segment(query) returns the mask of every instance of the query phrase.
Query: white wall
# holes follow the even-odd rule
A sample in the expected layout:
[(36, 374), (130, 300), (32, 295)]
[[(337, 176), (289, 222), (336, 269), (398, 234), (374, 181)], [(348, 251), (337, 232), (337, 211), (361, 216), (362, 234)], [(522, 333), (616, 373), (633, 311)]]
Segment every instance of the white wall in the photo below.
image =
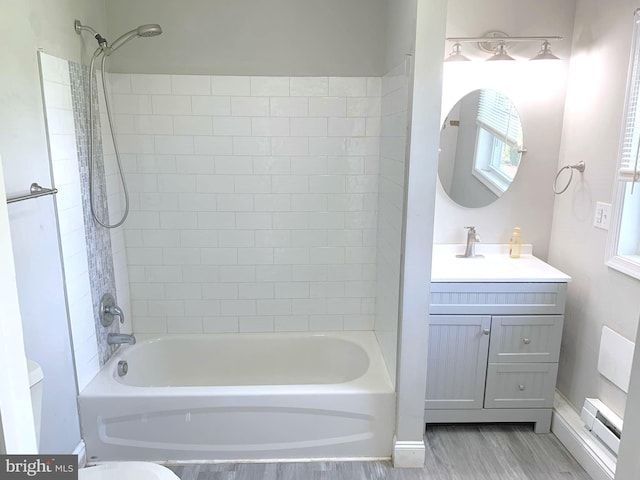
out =
[(125, 225), (135, 333), (192, 333), (321, 330), (372, 330), (374, 322), (377, 200), (381, 78), (375, 77), (280, 77), (156, 75), (113, 74), (113, 103), (132, 201), (130, 218)]
[(137, 40), (111, 58), (111, 71), (130, 73), (158, 73), (240, 75), (308, 75), (371, 76), (383, 74), (384, 22), (387, 6), (386, 0), (274, 0), (266, 2), (257, 2), (253, 0), (189, 0), (177, 2), (168, 0), (114, 0), (107, 2), (108, 22), (108, 38), (112, 40), (140, 24), (159, 23), (165, 32), (158, 38)]
[(597, 0), (582, 0), (577, 3), (575, 29), (559, 166), (584, 160), (587, 167), (581, 180), (575, 181), (566, 193), (556, 198), (550, 246), (549, 262), (574, 277), (569, 289), (557, 387), (577, 408), (581, 408), (585, 397), (599, 397), (618, 414), (624, 414), (626, 395), (598, 374), (596, 367), (602, 325), (606, 325), (631, 340), (635, 340), (640, 310), (640, 282), (605, 266), (604, 261), (607, 232), (592, 227), (596, 201), (610, 202), (612, 197), (633, 25), (633, 12), (637, 5), (629, 0), (618, 0), (607, 3), (607, 9)]
[[(39, 181), (44, 187), (50, 184), (50, 168), (45, 134), (42, 98), (36, 52), (39, 48), (62, 57), (79, 60), (83, 53), (82, 42), (73, 29), (73, 20), (78, 17), (103, 27), (103, 2), (74, 0), (63, 2), (7, 0), (3, 2), (3, 14), (0, 19), (0, 29), (11, 42), (0, 53), (3, 73), (0, 80), (0, 148), (3, 159), (6, 190), (9, 195), (25, 192), (33, 181)], [(63, 288), (56, 223), (52, 197), (48, 197), (10, 206), (11, 233), (14, 239), (14, 256), (27, 354), (41, 364), (45, 377), (41, 448), (49, 452), (72, 452), (80, 438), (75, 399), (76, 393)]]
[[(503, 91), (512, 99), (520, 115), (524, 132), (524, 143), (528, 151), (523, 157), (519, 171), (510, 189), (492, 205), (477, 209), (463, 208), (452, 202), (438, 184), (434, 243), (465, 243), (465, 225), (475, 225), (483, 243), (507, 243), (514, 226), (521, 226), (524, 241), (534, 245), (534, 254), (544, 259), (547, 255), (554, 195), (551, 187), (556, 171), (562, 123), (567, 68), (571, 49), (571, 40), (553, 42), (553, 51), (564, 60), (557, 62), (528, 62), (527, 59), (535, 55), (540, 47), (537, 43), (516, 45), (509, 52), (519, 61), (513, 62), (485, 63), (486, 54), (477, 49), (473, 43), (463, 45), (463, 53), (475, 61), (444, 63), (444, 74), (442, 114), (443, 119), (459, 99), (467, 93), (478, 88), (492, 88)], [(570, 40), (573, 26), (574, 2), (570, 0), (559, 2), (552, 0), (531, 0), (514, 3), (508, 0), (495, 0), (479, 2), (472, 0), (450, 0), (448, 4), (447, 36), (478, 36), (490, 30), (501, 30), (510, 35), (561, 35)], [(532, 200), (536, 205), (535, 209), (530, 208)], [(451, 42), (447, 42), (447, 49), (451, 50)]]

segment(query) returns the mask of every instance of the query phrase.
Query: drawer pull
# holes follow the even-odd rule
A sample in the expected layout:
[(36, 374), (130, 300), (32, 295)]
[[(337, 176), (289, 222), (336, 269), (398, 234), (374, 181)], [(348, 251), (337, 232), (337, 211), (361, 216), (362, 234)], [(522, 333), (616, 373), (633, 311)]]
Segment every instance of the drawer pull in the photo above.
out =
[(528, 338), (524, 338), (523, 340), (524, 344), (528, 344), (527, 345), (531, 343), (531, 340)]
[(485, 335), (489, 335), (490, 333), (490, 329), (486, 328), (484, 329), (483, 329), (482, 333)]
[(520, 391), (524, 391), (525, 389), (525, 385), (521, 384), (518, 387)]

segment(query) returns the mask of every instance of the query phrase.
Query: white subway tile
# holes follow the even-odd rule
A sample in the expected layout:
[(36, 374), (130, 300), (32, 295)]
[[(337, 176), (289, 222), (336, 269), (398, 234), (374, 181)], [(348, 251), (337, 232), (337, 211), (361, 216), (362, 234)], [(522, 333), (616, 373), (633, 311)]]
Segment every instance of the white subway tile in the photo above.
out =
[(291, 194), (291, 204), (294, 205), (297, 212), (320, 212), (328, 210), (328, 203), (329, 195), (315, 194)]
[(215, 156), (215, 171), (218, 175), (222, 174), (226, 175), (235, 174), (233, 175), (253, 174), (253, 162), (250, 157), (232, 156)]
[(331, 299), (345, 297), (345, 286), (344, 282), (336, 281), (324, 281), (320, 282), (310, 282), (310, 297), (315, 298), (327, 298)]
[(256, 315), (257, 310), (256, 305), (256, 300), (221, 300), (221, 311), (222, 315)]
[(282, 299), (309, 298), (309, 284), (305, 282), (288, 282), (284, 283), (279, 283), (275, 284), (275, 298)]
[(174, 135), (212, 135), (214, 131), (211, 118), (206, 116), (174, 116), (173, 121)]
[(309, 264), (309, 248), (274, 248), (274, 263), (283, 265)]
[(237, 254), (237, 248), (203, 248), (201, 251), (202, 264), (207, 265), (235, 265), (238, 263)]
[(271, 193), (271, 179), (269, 176), (255, 175), (243, 175), (234, 177), (234, 187), (236, 193), (243, 193), (252, 194), (267, 193)]
[(367, 119), (363, 118), (328, 118), (328, 136), (346, 137), (361, 136), (367, 135), (366, 134)]
[(345, 227), (355, 229), (375, 229), (377, 225), (377, 212), (373, 211), (363, 211), (361, 212), (349, 212), (345, 213)]
[(363, 246), (363, 237), (362, 230), (328, 230), (328, 246)]
[(305, 97), (272, 97), (270, 101), (270, 115), (274, 117), (305, 117), (309, 115), (309, 100)]
[(274, 254), (272, 248), (238, 248), (238, 264), (256, 265), (273, 264), (274, 262)]
[(206, 283), (202, 285), (202, 293), (204, 299), (238, 299), (238, 285), (234, 284), (226, 283), (214, 283), (208, 284)]
[(309, 228), (309, 214), (304, 212), (290, 212), (282, 213), (278, 212), (273, 214), (273, 229), (280, 230), (305, 229)]
[(291, 173), (298, 175), (308, 175), (327, 174), (327, 157), (323, 156), (295, 156), (291, 158)]
[(166, 298), (165, 293), (165, 289), (164, 284), (130, 283), (130, 291), (131, 295), (134, 300), (161, 300)]
[(326, 194), (337, 193), (345, 193), (345, 180), (344, 176), (336, 175), (316, 175), (309, 178), (309, 191), (312, 193), (322, 193)]
[(178, 300), (157, 300), (152, 302), (148, 302), (148, 316), (160, 316), (162, 317), (171, 316), (185, 315), (185, 302)]
[(343, 316), (341, 315), (313, 315), (309, 317), (309, 327), (310, 331), (341, 331), (344, 329)]
[(328, 281), (336, 281), (359, 280), (362, 278), (362, 266), (357, 264), (351, 265), (328, 265)]
[(272, 137), (289, 136), (289, 118), (256, 117), (251, 119), (252, 123), (251, 136), (267, 136)]
[(291, 211), (291, 204), (290, 195), (286, 194), (262, 194), (254, 196), (255, 204), (254, 208), (256, 211), (264, 212)]
[(118, 135), (118, 145), (121, 153), (126, 154), (151, 154), (155, 152), (155, 147), (154, 136), (148, 135)]
[[(327, 137), (327, 118), (315, 117), (303, 117), (299, 118), (290, 118), (290, 126), (291, 136), (296, 137), (296, 136), (303, 137)], [(299, 154), (305, 154), (305, 152)]]
[(268, 230), (272, 228), (272, 217), (270, 213), (235, 213), (236, 221), (236, 229), (255, 230), (266, 229)]
[(197, 175), (196, 182), (198, 192), (205, 193), (233, 193), (233, 177), (228, 175)]
[(189, 115), (192, 113), (191, 106), (191, 98), (186, 96), (158, 95), (151, 96), (153, 111), (154, 114), (181, 115)]
[(346, 176), (346, 191), (350, 193), (372, 193), (378, 191), (378, 177), (375, 175), (357, 175), (353, 176)]
[(215, 170), (214, 167), (214, 157), (210, 155), (178, 155), (175, 157), (176, 165), (176, 173), (183, 174), (213, 174)]
[(338, 195), (331, 195), (328, 199), (328, 211), (342, 211), (346, 212), (351, 211), (361, 211), (365, 209), (364, 202), (364, 194), (348, 193), (350, 194)]
[(268, 117), (270, 112), (270, 102), (268, 97), (257, 97), (231, 97), (231, 114), (235, 116), (264, 117)]
[[(133, 201), (133, 197), (136, 194), (132, 194), (132, 206), (135, 205), (138, 210), (145, 211), (173, 211), (178, 210), (178, 194), (174, 193), (139, 193), (138, 196), (139, 201), (137, 205)], [(119, 213), (115, 214), (119, 216)]]
[[(254, 232), (241, 232), (253, 235), (255, 236), (255, 247), (287, 247), (291, 246), (291, 232), (284, 230), (257, 230)], [(252, 246), (251, 244), (246, 246)]]
[(274, 175), (272, 178), (272, 193), (308, 193), (309, 189), (309, 177), (300, 175)]
[(367, 77), (366, 81), (367, 83), (367, 90), (366, 95), (369, 97), (380, 97), (382, 94), (382, 77)]
[(376, 300), (375, 298), (364, 298), (362, 299), (361, 300), (361, 310), (363, 314), (375, 314)]
[(271, 155), (271, 139), (267, 137), (233, 137), (233, 155), (247, 155), (262, 156)]
[(195, 115), (203, 115), (216, 116), (231, 115), (231, 100), (229, 96), (193, 96), (191, 100), (192, 102), (192, 113)]
[(294, 299), (291, 301), (292, 307), (292, 314), (313, 315), (323, 314), (327, 313), (327, 301), (324, 299)]
[(261, 282), (266, 282), (291, 281), (291, 267), (287, 265), (260, 265), (255, 267), (256, 278), (254, 280)]
[(197, 265), (201, 263), (200, 248), (163, 248), (163, 263), (166, 265)]
[(381, 121), (379, 117), (367, 117), (366, 120), (366, 128), (365, 135), (369, 137), (380, 137), (381, 133)]
[(128, 219), (129, 217), (130, 224), (134, 225), (138, 228), (143, 229), (158, 229), (160, 226), (160, 220), (158, 212), (140, 212), (130, 211)]
[(361, 302), (360, 298), (336, 298), (327, 303), (327, 313), (332, 314), (339, 314), (343, 315), (348, 314), (357, 314), (361, 313)]
[(375, 315), (344, 315), (344, 331), (367, 331), (374, 330), (375, 326)]
[(239, 332), (238, 317), (228, 316), (223, 317), (219, 316), (214, 317), (203, 317), (203, 323), (204, 333), (235, 333)]
[(257, 156), (253, 158), (253, 172), (256, 174), (260, 174), (279, 175), (291, 173), (290, 159), (287, 157)]
[(137, 115), (132, 117), (134, 123), (133, 127), (135, 131), (131, 133), (153, 135), (174, 135), (173, 122), (173, 118), (170, 116), (154, 115)]
[(349, 281), (345, 283), (345, 293), (347, 297), (375, 297), (376, 293), (376, 282), (372, 281)]
[(211, 76), (212, 84), (212, 91), (213, 95), (245, 96), (251, 96), (250, 81), (250, 77), (242, 76)]
[(266, 332), (273, 332), (274, 328), (273, 317), (261, 316), (252, 316), (248, 317), (239, 317), (239, 328), (240, 332), (248, 333), (255, 332), (253, 333)]
[(180, 266), (145, 266), (145, 278), (147, 282), (156, 283), (179, 282), (182, 280), (182, 271)]
[(357, 263), (375, 263), (376, 259), (376, 247), (346, 247), (346, 263), (352, 264)]
[(276, 156), (281, 155), (281, 156), (300, 155), (307, 155), (309, 150), (309, 143), (307, 138), (283, 137), (273, 137), (271, 140), (271, 153)]
[(254, 209), (254, 203), (253, 196), (249, 194), (217, 194), (217, 210), (224, 212), (253, 211)]
[(309, 100), (309, 115), (319, 117), (342, 117), (346, 116), (347, 109), (346, 104), (347, 106), (346, 98), (342, 97), (311, 97)]
[(295, 265), (291, 267), (292, 271), (292, 281), (326, 281), (328, 277), (328, 269), (327, 265)]
[(196, 213), (190, 212), (160, 212), (160, 224), (163, 229), (193, 229), (197, 228), (198, 219)]
[(379, 117), (381, 114), (381, 102), (380, 98), (372, 97), (355, 97), (347, 99), (347, 117)]
[(108, 74), (109, 84), (109, 91), (113, 94), (122, 94), (131, 93), (131, 74), (121, 74), (112, 73)]
[[(196, 175), (182, 174), (157, 174), (158, 188), (159, 192), (179, 192), (184, 193), (196, 191), (196, 181), (197, 177)], [(175, 208), (177, 208), (177, 194), (175, 197)]]
[(215, 155), (233, 155), (233, 145), (231, 137), (217, 137), (213, 136), (209, 137), (194, 137), (194, 154)]
[(218, 230), (227, 229), (233, 229), (235, 226), (235, 214), (228, 212), (197, 212), (198, 226), (199, 230), (205, 229)]
[(130, 78), (131, 84), (131, 93), (136, 94), (171, 94), (171, 84), (169, 75), (153, 74), (131, 74)]
[(137, 316), (133, 318), (133, 327), (135, 332), (142, 334), (142, 333), (159, 334), (167, 333), (167, 327), (165, 318)]
[(141, 173), (176, 173), (177, 171), (176, 167), (175, 156), (171, 155), (137, 155), (137, 170)]
[(246, 136), (251, 135), (251, 117), (213, 117), (213, 131), (216, 136)]
[(208, 266), (199, 265), (197, 266), (182, 266), (182, 272), (183, 278), (185, 282), (200, 282), (198, 283), (216, 282), (220, 280), (220, 267), (216, 266)]
[(218, 300), (211, 300), (187, 300), (184, 302), (185, 306), (185, 314), (188, 316), (210, 316), (219, 314), (221, 311), (221, 302)]
[(311, 247), (309, 250), (309, 264), (345, 264), (345, 249), (341, 247)]
[(167, 333), (182, 334), (188, 334), (203, 333), (203, 323), (201, 317), (179, 317), (177, 318), (171, 317), (167, 319)]
[(292, 332), (309, 331), (309, 321), (308, 316), (300, 315), (288, 315), (284, 316), (274, 316), (274, 328), (276, 332)]
[[(274, 299), (274, 288), (273, 284), (269, 283), (244, 283), (239, 285), (239, 299)], [(258, 314), (261, 314), (259, 310), (258, 308)]]
[(365, 77), (329, 77), (329, 95), (334, 96), (351, 97), (366, 96), (367, 92), (367, 82)]
[(255, 246), (254, 237), (254, 232), (250, 231), (242, 231), (231, 230), (227, 231), (223, 231), (217, 232), (219, 245), (221, 247), (232, 247), (236, 248), (243, 247), (251, 247)]
[(216, 231), (197, 229), (199, 230), (180, 230), (180, 247), (210, 248), (219, 246), (218, 241), (218, 232)]
[(289, 96), (289, 77), (278, 77), (256, 76), (250, 77), (251, 83), (251, 96)]
[(291, 246), (296, 247), (322, 247), (327, 246), (327, 231), (307, 230), (293, 230), (291, 233)]
[(201, 75), (171, 75), (171, 92), (175, 95), (211, 95), (211, 79), (209, 76)]
[(163, 285), (165, 292), (165, 298), (171, 300), (177, 300), (202, 299), (202, 289), (200, 284), (194, 283), (168, 283)]
[(294, 97), (295, 96), (312, 97), (327, 96), (329, 91), (328, 82), (328, 77), (291, 77), (290, 82), (290, 96)]
[(113, 94), (112, 97), (112, 106), (114, 113), (123, 114), (131, 114), (140, 115), (149, 114), (153, 113), (151, 95)]
[(317, 137), (313, 138), (309, 138), (309, 155), (346, 155), (347, 151), (347, 145), (346, 143), (347, 139), (343, 137)]
[(365, 173), (365, 156), (341, 156), (336, 157), (328, 157), (328, 170), (330, 174), (339, 175), (361, 175)]
[(131, 265), (163, 265), (162, 256), (162, 248), (150, 248), (146, 247), (138, 248), (130, 248), (127, 249), (128, 261)]

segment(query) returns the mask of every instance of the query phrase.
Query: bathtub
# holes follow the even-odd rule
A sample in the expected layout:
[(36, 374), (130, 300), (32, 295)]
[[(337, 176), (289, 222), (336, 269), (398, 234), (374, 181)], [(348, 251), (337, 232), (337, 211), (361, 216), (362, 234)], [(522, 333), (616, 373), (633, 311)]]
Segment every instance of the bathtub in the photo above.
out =
[[(79, 395), (81, 424), (89, 461), (140, 460), (162, 462), (185, 461), (223, 461), (331, 458), (385, 458), (390, 457), (395, 420), (395, 395), (375, 335), (371, 332), (341, 332), (317, 334), (307, 333), (170, 335), (139, 340), (135, 346), (122, 346)], [(129, 371), (123, 376), (118, 376), (117, 367), (120, 361), (127, 361)]]

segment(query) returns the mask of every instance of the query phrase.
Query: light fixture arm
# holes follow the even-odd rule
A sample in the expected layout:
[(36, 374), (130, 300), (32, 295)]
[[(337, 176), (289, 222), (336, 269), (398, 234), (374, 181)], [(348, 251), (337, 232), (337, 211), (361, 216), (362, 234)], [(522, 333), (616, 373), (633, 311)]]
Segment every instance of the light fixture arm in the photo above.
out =
[(446, 37), (447, 42), (448, 41), (459, 43), (476, 42), (498, 42), (502, 41), (507, 42), (530, 42), (556, 40), (563, 40), (563, 36), (550, 35), (548, 36), (503, 36), (490, 36), (468, 37)]

